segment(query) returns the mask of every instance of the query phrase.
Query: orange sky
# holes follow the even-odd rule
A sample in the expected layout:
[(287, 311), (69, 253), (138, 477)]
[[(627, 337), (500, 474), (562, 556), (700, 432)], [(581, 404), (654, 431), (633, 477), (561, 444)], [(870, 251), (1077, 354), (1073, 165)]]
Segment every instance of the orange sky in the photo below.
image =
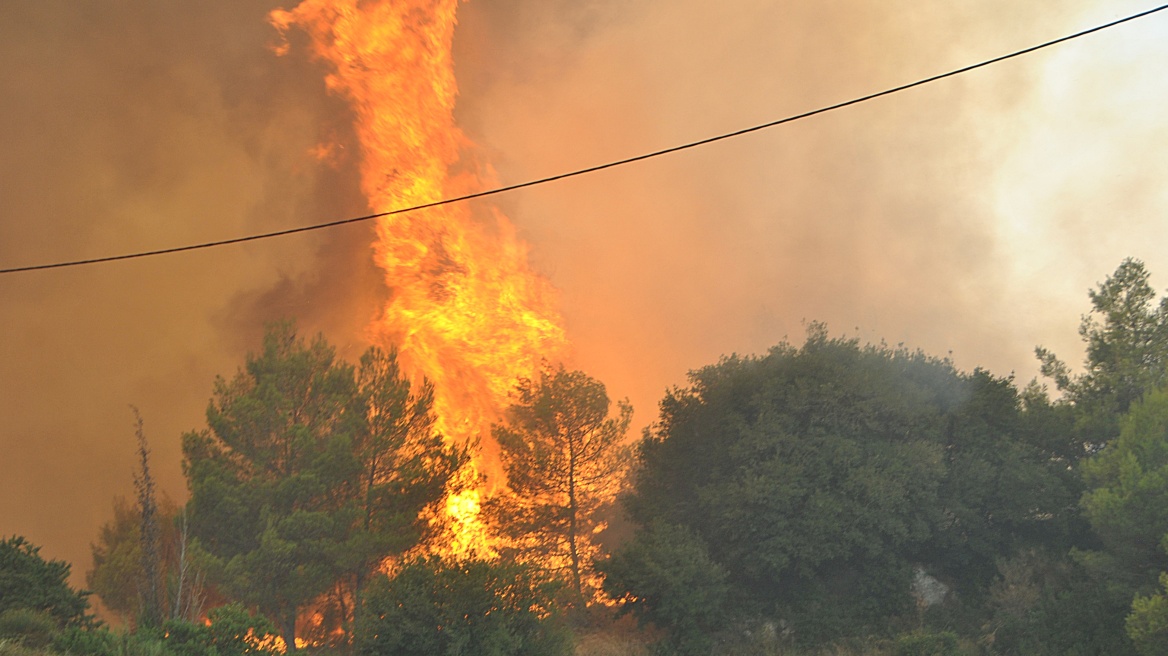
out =
[[(1161, 116), (1168, 97), (1168, 15), (1157, 16), (1050, 51), (869, 104), (674, 157), (506, 196), (498, 201), (531, 246), (532, 263), (558, 287), (577, 366), (606, 382), (613, 396), (629, 396), (643, 425), (665, 389), (724, 353), (758, 353), (786, 337), (799, 341), (805, 320), (825, 320), (833, 331), (951, 355), (959, 366), (1033, 378), (1036, 343), (1078, 362), (1077, 318), (1088, 309), (1086, 291), (1130, 255), (1145, 259), (1158, 289), (1168, 280), (1168, 128)], [(216, 0), (182, 6), (145, 1), (45, 0), (0, 6), (0, 267), (174, 245), (364, 213), (347, 107), (323, 89), (323, 67), (303, 54), (274, 57), (275, 34), (265, 17), (278, 1)], [(626, 156), (833, 103), (979, 60), (1150, 7), (1151, 2), (964, 0), (951, 3), (745, 0), (731, 5), (690, 0), (473, 0), (462, 5), (455, 44), (459, 121), (505, 184)], [(351, 358), (364, 349), (363, 330), (385, 292), (369, 257), (370, 227), (360, 227), (141, 261), (0, 277), (0, 537), (21, 533), (83, 572), (89, 565), (88, 546), (117, 494), (130, 494), (134, 443), (131, 403), (141, 408), (164, 490), (182, 498), (178, 437), (200, 426), (215, 374), (231, 375), (269, 319), (294, 315), (310, 330), (322, 330)], [(323, 164), (309, 152), (321, 142), (337, 144)]]

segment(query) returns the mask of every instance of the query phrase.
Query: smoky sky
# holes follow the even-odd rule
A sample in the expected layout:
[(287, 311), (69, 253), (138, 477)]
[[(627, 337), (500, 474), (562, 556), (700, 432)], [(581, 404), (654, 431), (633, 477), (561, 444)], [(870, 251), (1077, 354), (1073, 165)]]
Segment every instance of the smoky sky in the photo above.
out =
[[(498, 201), (530, 244), (533, 263), (557, 286), (577, 365), (608, 384), (612, 396), (632, 398), (640, 426), (652, 420), (661, 393), (725, 353), (759, 353), (786, 338), (798, 344), (807, 321), (826, 321), (833, 333), (909, 346), (1026, 381), (1035, 374), (1033, 347), (1040, 343), (1078, 363), (1077, 323), (1087, 307), (1086, 291), (1128, 256), (1141, 257), (1163, 287), (1168, 129), (1155, 111), (1168, 97), (1162, 76), (1168, 19), (1155, 18), (1040, 55), (698, 151), (501, 197)], [(325, 70), (293, 36), (290, 55), (275, 57), (276, 34), (264, 18), (279, 2), (248, 0), (199, 2), (49, 0), (0, 3), (0, 265), (13, 266), (170, 246), (366, 213), (348, 108), (324, 88)], [(745, 0), (729, 4), (688, 0), (472, 0), (461, 5), (455, 43), (459, 121), (503, 184), (555, 173), (798, 113), (984, 59), (1139, 10), (1146, 2), (965, 0), (951, 3)], [(200, 428), (215, 375), (232, 376), (271, 319), (296, 317), (305, 332), (323, 331), (352, 360), (366, 345), (365, 327), (388, 293), (370, 258), (371, 228), (358, 227), (139, 261), (0, 277), (0, 535), (23, 534), (84, 574), (97, 527), (112, 515), (112, 497), (130, 494), (134, 446), (132, 404), (141, 409), (161, 487), (182, 500), (179, 440), (183, 431)]]
[[(326, 166), (308, 153), (318, 142), (345, 142), (349, 123), (343, 104), (323, 93), (322, 71), (305, 58), (276, 58), (269, 49), (276, 37), (265, 18), (273, 2), (160, 3), (149, 1), (80, 1), (0, 4), (0, 131), (0, 262), (17, 265), (154, 248), (278, 228), (365, 212), (354, 166), (342, 153)], [(258, 343), (265, 321), (294, 316), (308, 333), (323, 330), (350, 359), (364, 346), (362, 330), (383, 295), (368, 254), (369, 227), (359, 227), (238, 248), (59, 271), (50, 275), (14, 275), (0, 282), (0, 380), (3, 422), (0, 426), (0, 534), (24, 534), (48, 554), (74, 562), (75, 580), (91, 565), (87, 546), (111, 512), (113, 496), (130, 494), (133, 451), (131, 403), (141, 409), (161, 489), (179, 501), (184, 497), (179, 442), (182, 431), (201, 428), (215, 375), (231, 376)]]
[[(1164, 62), (1168, 18), (1157, 18), (1020, 60), (700, 150), (509, 197), (502, 202), (535, 246), (533, 256), (559, 287), (579, 362), (633, 400), (644, 423), (667, 385), (683, 382), (685, 371), (730, 352), (759, 353), (785, 337), (798, 344), (807, 321), (826, 321), (833, 332), (951, 356), (961, 368), (983, 367), (1027, 382), (1035, 374), (1034, 345), (1049, 345), (1075, 365), (1082, 357), (1075, 329), (1088, 306), (1086, 292), (1128, 256), (1142, 257), (1153, 272), (1164, 270), (1163, 188), (1165, 127), (1153, 114), (1167, 92), (1154, 61)], [(778, 2), (762, 0), (726, 3), (593, 1), (584, 3), (472, 2), (464, 6), (457, 50), (464, 126), (489, 153), (504, 183), (653, 150), (825, 106), (989, 58), (1147, 8), (1147, 3), (965, 1), (946, 3)]]

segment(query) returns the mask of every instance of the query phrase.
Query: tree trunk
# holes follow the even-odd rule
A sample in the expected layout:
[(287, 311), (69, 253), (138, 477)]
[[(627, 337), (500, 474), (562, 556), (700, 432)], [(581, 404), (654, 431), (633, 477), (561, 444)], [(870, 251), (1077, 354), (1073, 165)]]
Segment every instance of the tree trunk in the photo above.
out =
[(578, 503), (576, 497), (576, 482), (575, 478), (576, 458), (575, 448), (570, 444), (568, 481), (569, 511), (568, 541), (570, 554), (572, 583), (577, 597), (582, 599), (582, 585), (580, 567), (580, 560), (577, 542), (577, 525)]
[(284, 613), (281, 620), (280, 625), (281, 638), (284, 640), (286, 648), (286, 654), (293, 654), (296, 650), (295, 636), (296, 616), (296, 611), (294, 609)]

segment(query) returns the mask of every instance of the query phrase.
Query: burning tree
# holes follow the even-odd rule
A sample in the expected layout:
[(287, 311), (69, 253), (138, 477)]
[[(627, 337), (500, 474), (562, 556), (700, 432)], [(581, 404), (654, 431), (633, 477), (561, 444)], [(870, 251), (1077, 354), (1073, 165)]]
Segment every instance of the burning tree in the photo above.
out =
[(562, 575), (578, 598), (582, 597), (597, 549), (593, 536), (604, 527), (597, 511), (614, 500), (631, 454), (624, 441), (633, 411), (629, 403), (621, 401), (617, 417), (609, 417), (610, 402), (603, 384), (579, 371), (568, 371), (562, 366), (544, 370), (538, 380), (522, 380), (516, 391), (516, 402), (510, 408), (506, 422), (493, 428), (493, 434), (499, 445), (509, 490), (491, 500), (487, 505), (510, 549), (526, 560), (531, 560)]
[(395, 353), (372, 348), (362, 358), (358, 369), (335, 359), (333, 349), (320, 337), (306, 345), (289, 322), (270, 327), (261, 354), (248, 357), (246, 366), (229, 382), (219, 378), (207, 415), (209, 430), (183, 436), (184, 469), (191, 492), (189, 507), (192, 531), (210, 561), (214, 578), (226, 593), (261, 610), (275, 621), (287, 646), (295, 645), (297, 613), (327, 593), (340, 605), (341, 626), (351, 622), (353, 599), (367, 576), (386, 558), (414, 545), (427, 527), (419, 513), (441, 500), (455, 471), (467, 461), (465, 452), (446, 447), (433, 428), (432, 391), (426, 384), (414, 390), (398, 370)]
[[(439, 431), (452, 440), (470, 440), (486, 433), (506, 407), (516, 379), (537, 374), (541, 357), (555, 357), (567, 345), (562, 320), (555, 306), (555, 290), (527, 262), (527, 247), (508, 218), (493, 207), (460, 203), (378, 218), (373, 256), (393, 294), (369, 330), (378, 343), (396, 347), (403, 369), (415, 383), (426, 377), (436, 385), (433, 406)], [(328, 65), (327, 87), (350, 104), (358, 144), (349, 152), (360, 152), (361, 188), (373, 212), (424, 204), (481, 190), (492, 183), (489, 167), (479, 160), (473, 144), (456, 123), (454, 112), (458, 91), (452, 52), (458, 0), (303, 0), (291, 9), (274, 11), (269, 18), (283, 35), (299, 30), (308, 36), (312, 55)], [(478, 492), (473, 489), (450, 510), (458, 523), (455, 552), (488, 551), (477, 522)], [(478, 463), (482, 471), (496, 475), (497, 462)], [(489, 444), (483, 455), (493, 456)]]

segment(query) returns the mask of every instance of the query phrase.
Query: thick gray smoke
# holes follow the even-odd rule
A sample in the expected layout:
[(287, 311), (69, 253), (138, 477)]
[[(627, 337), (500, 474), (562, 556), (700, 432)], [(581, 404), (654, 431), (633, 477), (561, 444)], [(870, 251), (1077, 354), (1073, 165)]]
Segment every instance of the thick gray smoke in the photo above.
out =
[[(721, 354), (761, 352), (786, 336), (798, 342), (804, 320), (826, 320), (833, 331), (954, 356), (958, 366), (1034, 376), (1032, 348), (1042, 342), (1074, 362), (1080, 355), (1075, 329), (1090, 287), (1130, 254), (1144, 259), (1160, 283), (1168, 270), (1164, 186), (1168, 132), (1157, 111), (1168, 97), (1162, 75), (1168, 19), (1155, 18), (1045, 54), (699, 151), (508, 196), (499, 201), (531, 245), (536, 265), (559, 287), (577, 364), (635, 402), (638, 423), (649, 422), (663, 390)], [(183, 244), (363, 213), (346, 107), (323, 89), (323, 72), (295, 42), (289, 56), (275, 57), (266, 17), (276, 0), (0, 2), (0, 267)], [(797, 113), (969, 63), (1137, 10), (1141, 2), (971, 0), (953, 3), (747, 0), (730, 4), (680, 0), (474, 0), (461, 6), (455, 56), (462, 92), (458, 116), (505, 183), (550, 174)], [(110, 516), (112, 496), (129, 493), (134, 449), (131, 403), (142, 409), (163, 489), (182, 498), (178, 435), (201, 426), (214, 375), (231, 376), (270, 319), (294, 315), (307, 331), (323, 330), (350, 359), (364, 348), (364, 327), (386, 294), (369, 257), (370, 228), (361, 227), (153, 259), (0, 278), (0, 535), (23, 534), (84, 572), (97, 527)], [(310, 154), (322, 141), (340, 144), (324, 162)]]

